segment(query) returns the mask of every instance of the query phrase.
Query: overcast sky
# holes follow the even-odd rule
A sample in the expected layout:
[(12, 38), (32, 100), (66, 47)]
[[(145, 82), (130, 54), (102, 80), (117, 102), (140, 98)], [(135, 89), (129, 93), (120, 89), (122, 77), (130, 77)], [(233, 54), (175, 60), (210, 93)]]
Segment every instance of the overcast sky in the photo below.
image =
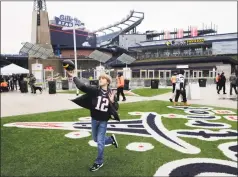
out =
[[(131, 10), (140, 11), (145, 13), (145, 19), (137, 29), (137, 31), (144, 32), (147, 30), (155, 30), (159, 31), (164, 30), (172, 30), (175, 28), (182, 28), (187, 29), (189, 25), (199, 27), (197, 28), (202, 28), (202, 24), (204, 23), (210, 26), (212, 22), (218, 26), (218, 33), (237, 32), (237, 3), (224, 1), (222, 2), (171, 2), (173, 1), (165, 2), (146, 2), (148, 1), (140, 2), (134, 2), (136, 1), (128, 2), (123, 1), (121, 2), (116, 1), (114, 2), (94, 2), (58, 1), (47, 1), (47, 10), (49, 14), (49, 19), (53, 19), (54, 16), (58, 16), (62, 14), (66, 15), (75, 16), (80, 20), (85, 23), (85, 27), (90, 30), (94, 30), (120, 20), (128, 15)], [(17, 54), (22, 46), (21, 42), (30, 42), (31, 34), (31, 16), (33, 8), (33, 2), (5, 2), (1, 2), (1, 53), (10, 54)]]

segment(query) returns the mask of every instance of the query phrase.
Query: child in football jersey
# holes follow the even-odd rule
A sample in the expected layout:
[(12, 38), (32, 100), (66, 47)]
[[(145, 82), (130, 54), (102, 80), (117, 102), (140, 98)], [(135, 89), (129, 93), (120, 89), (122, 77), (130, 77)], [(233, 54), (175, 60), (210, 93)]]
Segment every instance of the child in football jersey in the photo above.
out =
[(99, 80), (99, 88), (94, 86), (86, 85), (82, 82), (81, 82), (79, 78), (75, 76), (73, 72), (67, 71), (68, 76), (72, 77), (75, 84), (78, 89), (86, 93), (86, 94), (71, 101), (81, 106), (90, 110), (91, 117), (92, 135), (94, 141), (97, 142), (98, 150), (98, 155), (94, 163), (90, 169), (90, 171), (95, 171), (102, 167), (103, 163), (104, 149), (105, 145), (111, 144), (118, 148), (118, 144), (115, 136), (113, 133), (111, 137), (106, 136), (107, 124), (108, 120), (113, 116), (116, 120), (120, 121), (118, 114), (117, 115), (118, 105), (117, 100), (114, 93), (109, 89), (109, 85), (112, 80), (110, 76), (106, 74), (100, 75)]

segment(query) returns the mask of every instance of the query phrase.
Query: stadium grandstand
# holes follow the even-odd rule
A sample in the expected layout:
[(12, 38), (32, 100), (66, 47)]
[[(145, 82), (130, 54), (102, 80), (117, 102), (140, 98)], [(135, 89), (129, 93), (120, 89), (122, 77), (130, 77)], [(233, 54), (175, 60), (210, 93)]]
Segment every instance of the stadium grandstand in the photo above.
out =
[(132, 10), (128, 16), (127, 14), (127, 17), (122, 19), (121, 21), (115, 23), (99, 29), (95, 31), (93, 31), (97, 36), (97, 46), (100, 47), (105, 47), (117, 45), (119, 44), (119, 35), (129, 33), (137, 33), (136, 27), (139, 25), (140, 25), (144, 18), (144, 14), (143, 12), (139, 12)]

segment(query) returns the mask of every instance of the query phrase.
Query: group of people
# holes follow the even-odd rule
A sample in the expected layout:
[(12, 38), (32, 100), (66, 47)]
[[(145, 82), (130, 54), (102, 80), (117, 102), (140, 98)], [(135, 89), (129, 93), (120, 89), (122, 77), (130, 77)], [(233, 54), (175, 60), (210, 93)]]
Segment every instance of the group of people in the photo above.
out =
[[(216, 89), (218, 94), (220, 94), (220, 91), (223, 90), (223, 94), (227, 94), (226, 91), (226, 78), (224, 74), (224, 72), (220, 73), (222, 74), (218, 73), (218, 75), (216, 77)], [(238, 77), (234, 74), (236, 73), (232, 73), (229, 79), (230, 83), (230, 95), (232, 95), (233, 88), (235, 92), (235, 94), (238, 94), (237, 90), (238, 84)]]
[[(175, 72), (171, 78), (171, 82), (173, 87), (172, 92), (172, 94), (169, 100), (171, 101), (169, 102), (174, 102), (174, 105), (178, 105), (178, 102), (179, 96), (184, 105), (188, 105), (186, 96), (186, 92), (185, 85), (186, 85), (184, 75), (184, 70), (180, 70), (179, 72)], [(216, 77), (216, 89), (218, 94), (220, 94), (220, 91), (223, 90), (223, 94), (227, 94), (226, 91), (226, 78), (224, 74), (224, 72), (220, 73), (222, 74), (217, 73), (219, 74)], [(231, 96), (233, 92), (232, 92), (234, 88), (235, 94), (238, 94), (237, 88), (238, 86), (238, 77), (234, 74), (236, 73), (232, 73), (229, 79), (230, 83), (230, 94)]]
[(174, 102), (174, 106), (176, 106), (178, 105), (178, 101), (180, 97), (184, 106), (188, 106), (186, 92), (185, 86), (186, 86), (184, 74), (186, 72), (182, 69), (180, 70), (178, 71), (180, 72), (174, 72), (172, 78), (171, 76), (172, 88), (173, 86), (172, 91), (172, 95), (169, 100), (171, 101), (169, 102)]
[(12, 91), (16, 90), (17, 91), (18, 89), (22, 91), (22, 83), (23, 81), (27, 81), (31, 88), (31, 92), (34, 93), (35, 93), (34, 85), (36, 80), (36, 79), (33, 74), (28, 74), (30, 75), (24, 74), (13, 74), (11, 75), (5, 75), (7, 76), (0, 75), (0, 92), (7, 91)]
[(17, 86), (20, 85), (20, 81), (23, 79), (23, 75), (13, 74), (12, 75), (4, 76), (0, 75), (1, 91), (7, 91), (12, 90), (10, 91), (17, 90)]

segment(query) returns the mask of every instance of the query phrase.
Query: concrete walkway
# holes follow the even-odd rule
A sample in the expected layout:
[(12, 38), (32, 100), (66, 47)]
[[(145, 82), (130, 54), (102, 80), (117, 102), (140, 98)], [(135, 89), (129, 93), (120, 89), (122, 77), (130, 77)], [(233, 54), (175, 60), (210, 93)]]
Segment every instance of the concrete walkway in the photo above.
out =
[[(37, 113), (55, 111), (72, 109), (81, 108), (69, 100), (77, 96), (73, 94), (56, 94), (50, 95), (46, 90), (41, 94), (38, 93), (36, 94), (27, 93), (23, 94), (18, 91), (14, 91), (16, 92), (1, 93), (1, 117), (20, 115)], [(223, 95), (218, 96), (215, 89), (215, 86), (209, 86), (205, 88), (200, 88), (201, 96), (201, 100), (189, 100), (188, 102), (192, 104), (198, 104), (210, 106), (213, 106), (237, 109), (237, 101), (227, 100), (222, 100), (218, 98), (225, 96)], [(126, 102), (121, 102), (122, 104), (126, 103), (142, 101), (157, 100), (163, 100), (167, 102), (172, 93), (168, 93), (166, 94), (160, 95), (152, 97), (148, 97), (128, 96)], [(225, 97), (227, 98), (229, 97), (228, 93)]]

